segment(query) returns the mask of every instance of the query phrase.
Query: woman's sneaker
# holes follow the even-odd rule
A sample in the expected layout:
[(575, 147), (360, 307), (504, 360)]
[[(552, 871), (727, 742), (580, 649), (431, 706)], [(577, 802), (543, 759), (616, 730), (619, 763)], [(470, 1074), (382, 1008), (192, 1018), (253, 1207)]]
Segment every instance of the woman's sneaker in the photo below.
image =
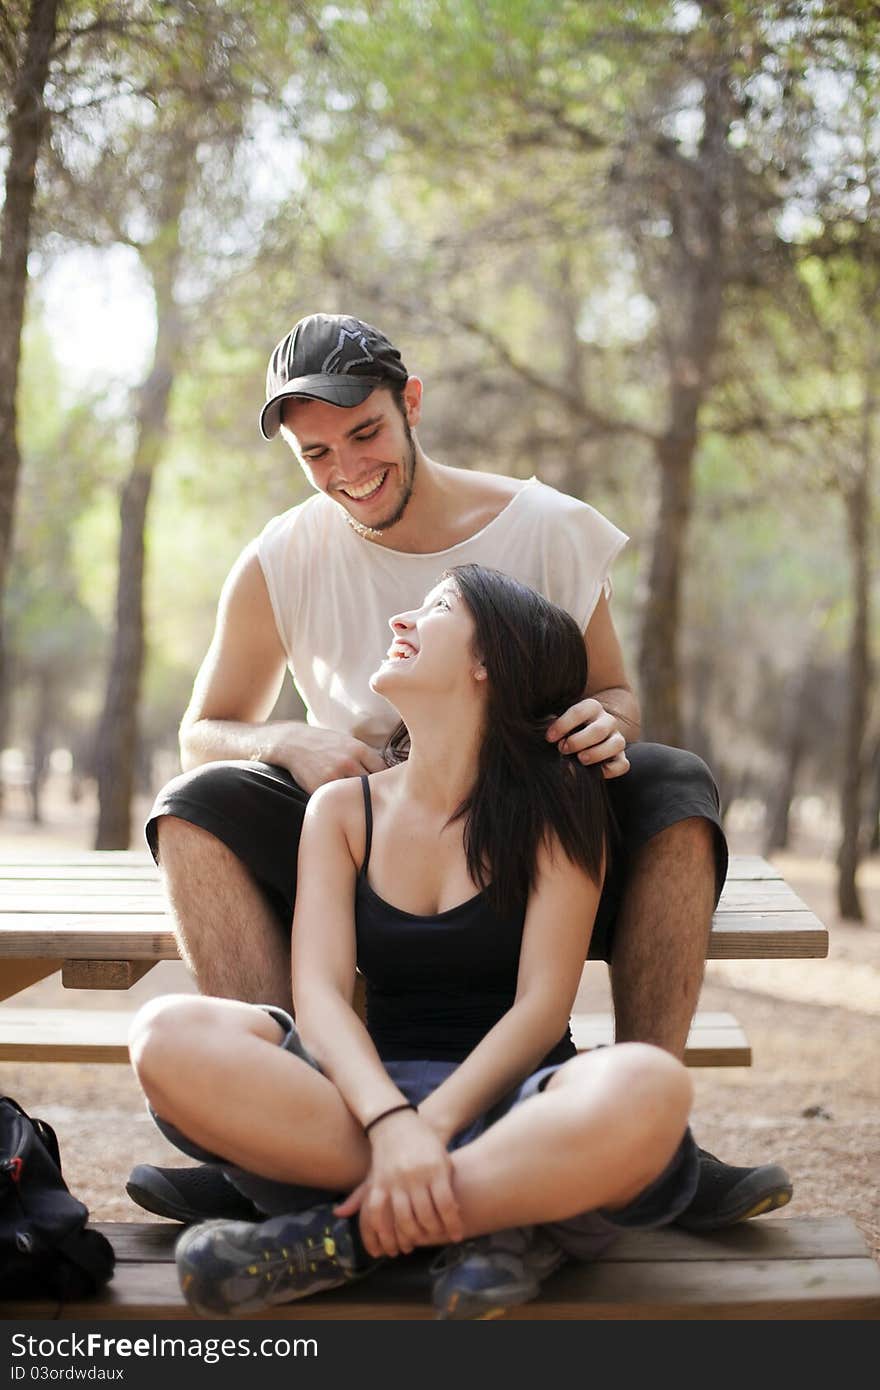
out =
[(566, 1260), (566, 1254), (541, 1227), (524, 1227), (505, 1230), (447, 1247), (430, 1266), (433, 1283), (433, 1303), (439, 1320), (486, 1319), (502, 1316), (507, 1308), (530, 1301), (538, 1296), (542, 1282)]
[(189, 1306), (202, 1315), (248, 1314), (349, 1283), (368, 1273), (375, 1265), (358, 1252), (349, 1219), (336, 1217), (328, 1204), (254, 1223), (214, 1219), (189, 1228), (177, 1241), (175, 1255), (180, 1286)]

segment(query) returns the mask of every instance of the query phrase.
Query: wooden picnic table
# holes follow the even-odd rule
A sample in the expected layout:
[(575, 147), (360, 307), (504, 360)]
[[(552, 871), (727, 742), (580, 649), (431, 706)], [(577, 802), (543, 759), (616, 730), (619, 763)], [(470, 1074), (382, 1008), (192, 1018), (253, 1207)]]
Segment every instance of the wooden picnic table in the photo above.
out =
[[(160, 960), (178, 959), (177, 945), (161, 893), (158, 871), (146, 851), (104, 851), (56, 858), (3, 855), (0, 859), (0, 958), (4, 966), (4, 998), (25, 986), (14, 982), (12, 964), (22, 980), (29, 971), (36, 980), (61, 967), (67, 988), (126, 988)], [(827, 956), (828, 930), (769, 862), (757, 856), (731, 856), (729, 874), (713, 920), (708, 959), (748, 959)]]
[[(177, 945), (162, 895), (159, 873), (146, 849), (57, 855), (6, 854), (0, 858), (0, 999), (8, 999), (60, 968), (65, 988), (126, 991), (160, 961), (178, 959)], [(733, 856), (724, 890), (714, 917), (708, 952), (709, 959), (824, 957), (828, 950), (828, 931), (770, 863), (758, 856)], [(0, 1060), (126, 1061), (129, 1014), (123, 1012), (18, 1008), (0, 1010)], [(686, 1059), (690, 1065), (749, 1065), (752, 1057), (747, 1039), (735, 1018), (727, 1013), (698, 1013), (688, 1040)], [(576, 1046), (582, 1049), (613, 1041), (613, 1022), (609, 1014), (581, 1014), (572, 1020)]]

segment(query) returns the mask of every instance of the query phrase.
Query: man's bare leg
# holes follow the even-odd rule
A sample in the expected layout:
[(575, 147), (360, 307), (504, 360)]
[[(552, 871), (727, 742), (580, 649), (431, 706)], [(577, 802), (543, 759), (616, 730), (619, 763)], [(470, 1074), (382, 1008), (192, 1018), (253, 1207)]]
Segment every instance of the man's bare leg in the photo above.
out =
[[(617, 1041), (648, 1041), (682, 1058), (702, 984), (715, 895), (715, 865), (712, 826), (704, 818), (690, 818), (674, 824), (650, 839), (638, 851), (617, 923), (611, 977)], [(698, 1187), (691, 1205), (676, 1222), (689, 1230), (710, 1231), (785, 1206), (792, 1194), (792, 1181), (783, 1167), (773, 1163), (751, 1168), (730, 1166), (701, 1149)]]
[(618, 1042), (637, 1041), (653, 1043), (681, 1059), (701, 989), (715, 898), (715, 863), (712, 826), (704, 818), (689, 818), (670, 826), (647, 841), (636, 854), (616, 925), (610, 974)]
[(162, 816), (158, 822), (160, 868), (180, 950), (202, 994), (278, 1006), (290, 1012), (292, 1008), (289, 933), (281, 929), (268, 901), (242, 862), (217, 838), (201, 828), (176, 817)]

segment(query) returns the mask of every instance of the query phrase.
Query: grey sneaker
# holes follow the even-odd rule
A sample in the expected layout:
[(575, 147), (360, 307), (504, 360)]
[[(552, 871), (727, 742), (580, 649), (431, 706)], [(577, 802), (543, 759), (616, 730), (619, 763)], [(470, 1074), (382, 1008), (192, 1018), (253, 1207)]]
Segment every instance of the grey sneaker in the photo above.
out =
[(198, 1167), (166, 1168), (139, 1163), (132, 1171), (126, 1184), (126, 1192), (133, 1201), (151, 1213), (187, 1224), (218, 1218), (242, 1220), (260, 1220), (263, 1213), (227, 1180), (219, 1166), (203, 1164)]
[(175, 1256), (180, 1286), (189, 1306), (202, 1315), (248, 1314), (349, 1283), (376, 1267), (360, 1259), (354, 1245), (350, 1221), (335, 1216), (330, 1205), (270, 1218), (256, 1223), (219, 1220), (207, 1221), (186, 1230), (176, 1243)]
[(438, 1320), (487, 1319), (502, 1316), (507, 1308), (530, 1301), (539, 1295), (541, 1283), (567, 1259), (566, 1254), (540, 1226), (509, 1229), (446, 1247), (430, 1266), (433, 1283), (433, 1302)]

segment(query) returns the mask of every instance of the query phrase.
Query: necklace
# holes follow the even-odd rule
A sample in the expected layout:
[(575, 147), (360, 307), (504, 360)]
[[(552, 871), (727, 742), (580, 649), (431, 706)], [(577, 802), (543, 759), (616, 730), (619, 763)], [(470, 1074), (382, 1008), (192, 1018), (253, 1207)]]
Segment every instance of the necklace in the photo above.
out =
[(343, 512), (346, 520), (352, 529), (363, 538), (368, 539), (380, 536), (382, 532), (358, 522), (343, 507)]

